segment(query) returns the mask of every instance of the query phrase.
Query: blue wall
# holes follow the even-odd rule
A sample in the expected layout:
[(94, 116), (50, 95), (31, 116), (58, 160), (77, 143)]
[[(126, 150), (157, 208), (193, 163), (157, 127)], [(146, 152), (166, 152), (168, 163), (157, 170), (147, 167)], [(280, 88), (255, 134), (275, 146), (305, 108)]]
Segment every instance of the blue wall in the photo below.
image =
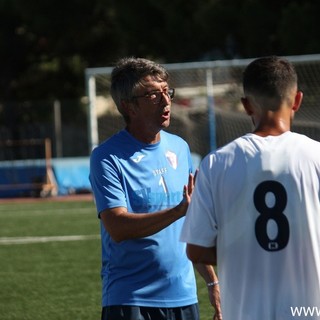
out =
[[(0, 162), (0, 198), (31, 196), (40, 196), (40, 189), (35, 186), (34, 183), (40, 183), (45, 181), (46, 172), (45, 161), (43, 160), (19, 160), (15, 161), (6, 161)], [(91, 186), (89, 180), (89, 157), (78, 157), (76, 158), (55, 158), (51, 160), (51, 162), (58, 189), (58, 195), (64, 195), (82, 193), (87, 193), (91, 192)], [(193, 153), (192, 156), (193, 163), (195, 170), (199, 165), (201, 159), (199, 155)], [(9, 184), (11, 184), (11, 189), (7, 188)], [(25, 184), (25, 186), (21, 186), (21, 184)]]

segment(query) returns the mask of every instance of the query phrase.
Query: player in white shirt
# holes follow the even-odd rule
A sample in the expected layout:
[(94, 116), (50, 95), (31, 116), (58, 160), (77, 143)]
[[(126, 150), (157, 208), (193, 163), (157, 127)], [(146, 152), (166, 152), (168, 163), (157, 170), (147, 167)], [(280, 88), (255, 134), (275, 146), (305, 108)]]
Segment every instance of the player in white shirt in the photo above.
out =
[(296, 73), (292, 64), (286, 60), (273, 56), (256, 59), (247, 66), (243, 78), (244, 96), (242, 103), (254, 126), (254, 131), (239, 138), (205, 157), (201, 164), (191, 202), (182, 231), (181, 240), (188, 243), (187, 248), (188, 257), (194, 262), (217, 264), (220, 286), (223, 320), (292, 320), (298, 308), (310, 308), (307, 319), (320, 319), (320, 143), (302, 135), (290, 131), (294, 114), (300, 107), (303, 95), (298, 89)]

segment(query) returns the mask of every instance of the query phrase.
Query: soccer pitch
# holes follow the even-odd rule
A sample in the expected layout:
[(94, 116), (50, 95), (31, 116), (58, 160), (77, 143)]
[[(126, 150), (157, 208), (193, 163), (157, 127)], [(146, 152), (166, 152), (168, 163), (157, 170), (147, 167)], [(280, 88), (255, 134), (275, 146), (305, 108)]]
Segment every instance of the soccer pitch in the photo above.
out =
[[(24, 203), (19, 201), (0, 202), (0, 319), (7, 320), (100, 320), (100, 302), (101, 298), (100, 275), (100, 251), (99, 226), (93, 201), (52, 201), (48, 200), (30, 201)], [(207, 289), (202, 279), (197, 276), (200, 311), (202, 320), (212, 319), (212, 308), (209, 303)]]

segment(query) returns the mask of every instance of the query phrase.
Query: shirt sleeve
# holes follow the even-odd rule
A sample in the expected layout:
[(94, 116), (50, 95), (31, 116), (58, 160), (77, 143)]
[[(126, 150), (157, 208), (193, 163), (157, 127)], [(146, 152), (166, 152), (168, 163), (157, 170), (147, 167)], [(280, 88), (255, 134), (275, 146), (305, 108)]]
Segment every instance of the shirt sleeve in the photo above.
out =
[(126, 198), (119, 176), (116, 164), (111, 158), (104, 158), (100, 156), (100, 152), (93, 152), (90, 159), (90, 177), (89, 177), (95, 199), (97, 209), (99, 213), (104, 210), (109, 208), (120, 207), (127, 207)]

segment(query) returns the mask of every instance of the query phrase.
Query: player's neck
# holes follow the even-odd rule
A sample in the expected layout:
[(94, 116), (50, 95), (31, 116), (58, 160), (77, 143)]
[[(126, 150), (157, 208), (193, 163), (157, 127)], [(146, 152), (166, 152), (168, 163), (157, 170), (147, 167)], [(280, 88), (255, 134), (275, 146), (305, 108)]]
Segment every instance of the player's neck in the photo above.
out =
[(263, 119), (261, 119), (261, 120), (256, 126), (253, 132), (253, 133), (263, 137), (266, 136), (277, 136), (282, 134), (288, 131), (290, 131), (291, 127), (291, 119), (287, 117), (267, 117)]

